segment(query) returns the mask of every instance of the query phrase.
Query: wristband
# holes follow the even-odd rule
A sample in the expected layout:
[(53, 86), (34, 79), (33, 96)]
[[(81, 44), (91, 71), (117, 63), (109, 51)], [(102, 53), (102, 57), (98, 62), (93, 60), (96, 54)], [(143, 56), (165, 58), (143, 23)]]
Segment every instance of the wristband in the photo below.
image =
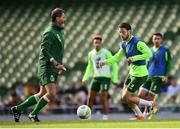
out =
[(53, 58), (54, 57), (50, 58), (50, 62), (51, 62), (55, 59)]

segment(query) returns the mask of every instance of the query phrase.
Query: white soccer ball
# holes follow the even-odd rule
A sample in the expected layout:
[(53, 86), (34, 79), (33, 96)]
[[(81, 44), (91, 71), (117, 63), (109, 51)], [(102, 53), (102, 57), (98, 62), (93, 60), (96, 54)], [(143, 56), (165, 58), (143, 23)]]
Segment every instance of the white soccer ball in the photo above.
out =
[(91, 115), (91, 109), (86, 105), (82, 105), (78, 107), (77, 112), (77, 116), (82, 119), (88, 119)]

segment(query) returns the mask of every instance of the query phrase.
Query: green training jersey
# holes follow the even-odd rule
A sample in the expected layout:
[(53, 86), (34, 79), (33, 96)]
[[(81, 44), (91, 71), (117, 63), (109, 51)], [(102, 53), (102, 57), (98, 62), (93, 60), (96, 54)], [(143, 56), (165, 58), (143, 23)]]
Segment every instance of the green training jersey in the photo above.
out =
[(88, 64), (86, 70), (86, 71), (83, 77), (83, 81), (84, 81), (88, 80), (91, 75), (93, 74), (93, 77), (104, 77), (111, 78), (113, 82), (114, 83), (118, 83), (118, 68), (117, 63), (113, 63), (112, 68), (112, 73), (111, 70), (111, 66), (107, 66), (99, 67), (99, 62), (100, 60), (104, 60), (112, 57), (112, 56), (111, 52), (103, 48), (102, 49), (98, 51), (98, 52), (94, 49), (88, 53)]
[[(137, 55), (132, 57), (133, 62), (134, 61), (143, 60), (149, 59), (152, 55), (152, 54), (148, 46), (143, 42), (142, 41), (138, 41), (137, 46), (137, 50), (141, 52), (142, 54)], [(138, 66), (131, 63), (130, 66), (130, 70), (129, 74), (136, 77), (142, 77), (148, 75), (148, 71), (146, 65), (144, 65)], [(110, 64), (117, 62), (119, 62), (125, 55), (125, 53), (123, 49), (121, 48), (112, 58), (108, 59), (105, 60), (105, 64), (109, 65)], [(126, 42), (127, 44), (130, 40), (127, 42)]]
[(50, 59), (53, 58), (59, 63), (62, 64), (63, 55), (64, 51), (64, 27), (59, 27), (55, 24), (53, 23), (47, 27), (44, 32), (43, 35), (39, 57), (38, 66), (38, 74), (39, 76), (43, 74), (44, 73), (58, 73), (58, 71), (55, 67), (51, 62)]

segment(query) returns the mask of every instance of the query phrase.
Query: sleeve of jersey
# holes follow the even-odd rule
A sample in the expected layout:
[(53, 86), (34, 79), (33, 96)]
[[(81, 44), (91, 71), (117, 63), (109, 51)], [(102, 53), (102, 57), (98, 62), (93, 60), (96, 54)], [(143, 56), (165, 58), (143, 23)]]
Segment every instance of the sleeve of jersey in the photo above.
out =
[(108, 65), (109, 65), (119, 62), (125, 55), (125, 53), (123, 49), (121, 48), (115, 55), (110, 58), (105, 60), (105, 64)]
[[(117, 63), (113, 63), (112, 66), (112, 82), (114, 83), (118, 83), (118, 67)], [(107, 54), (107, 59), (111, 58), (112, 56), (111, 52), (108, 51)]]
[(148, 59), (152, 57), (152, 54), (149, 48), (144, 42), (140, 41), (137, 43), (137, 50), (141, 52), (142, 54), (141, 55), (137, 55), (132, 57), (133, 61), (144, 60)]
[(51, 58), (53, 58), (51, 54), (50, 53), (50, 47), (53, 41), (53, 34), (49, 32), (48, 32), (44, 34), (43, 33), (43, 37), (41, 46), (41, 50), (43, 54), (44, 54), (48, 61), (49, 59), (49, 62)]
[(93, 69), (93, 61), (92, 63), (90, 52), (88, 55), (88, 65), (87, 65), (85, 73), (83, 77), (82, 81), (84, 81), (88, 80), (91, 75), (92, 75)]
[(168, 48), (165, 54), (165, 58), (167, 63), (166, 71), (165, 75), (170, 75), (171, 69), (171, 54)]

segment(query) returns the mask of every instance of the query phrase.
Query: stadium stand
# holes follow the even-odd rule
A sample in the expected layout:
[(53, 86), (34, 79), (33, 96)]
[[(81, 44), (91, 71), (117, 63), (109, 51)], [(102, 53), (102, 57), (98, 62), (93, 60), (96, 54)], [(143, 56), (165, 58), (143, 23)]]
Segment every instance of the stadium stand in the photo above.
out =
[[(145, 42), (149, 43), (153, 33), (157, 31), (165, 34), (165, 39), (164, 43), (169, 46), (172, 53), (173, 59), (172, 74), (178, 78), (178, 84), (180, 84), (180, 60), (179, 56), (180, 48), (180, 4), (178, 0), (171, 0), (167, 1), (159, 0), (153, 1), (143, 0), (145, 1), (137, 0), (116, 1), (102, 0), (97, 3), (96, 0), (92, 0), (91, 2), (83, 0), (60, 0), (62, 1), (54, 0), (55, 1), (47, 0), (29, 0), (25, 1), (21, 0), (8, 0), (0, 2), (0, 23), (1, 27), (0, 32), (0, 61), (1, 59), (0, 68), (0, 85), (10, 87), (18, 80), (21, 80), (25, 84), (29, 78), (36, 75), (37, 70), (36, 67), (41, 39), (41, 35), (46, 25), (49, 24), (49, 11), (56, 7), (61, 7), (65, 9), (67, 15), (66, 32), (65, 36), (66, 36), (65, 46), (64, 63), (68, 70), (59, 77), (59, 85), (66, 87), (71, 82), (75, 83), (81, 79), (84, 72), (87, 61), (87, 52), (92, 49), (91, 44), (93, 34), (101, 34), (103, 37), (104, 47), (110, 49), (114, 54), (119, 48), (121, 39), (119, 37), (117, 30), (118, 24), (126, 21), (133, 25), (134, 34), (142, 38)], [(120, 78), (127, 74), (128, 68), (124, 58), (120, 64), (119, 62), (119, 72)], [(117, 102), (120, 98), (116, 97), (114, 101)]]

